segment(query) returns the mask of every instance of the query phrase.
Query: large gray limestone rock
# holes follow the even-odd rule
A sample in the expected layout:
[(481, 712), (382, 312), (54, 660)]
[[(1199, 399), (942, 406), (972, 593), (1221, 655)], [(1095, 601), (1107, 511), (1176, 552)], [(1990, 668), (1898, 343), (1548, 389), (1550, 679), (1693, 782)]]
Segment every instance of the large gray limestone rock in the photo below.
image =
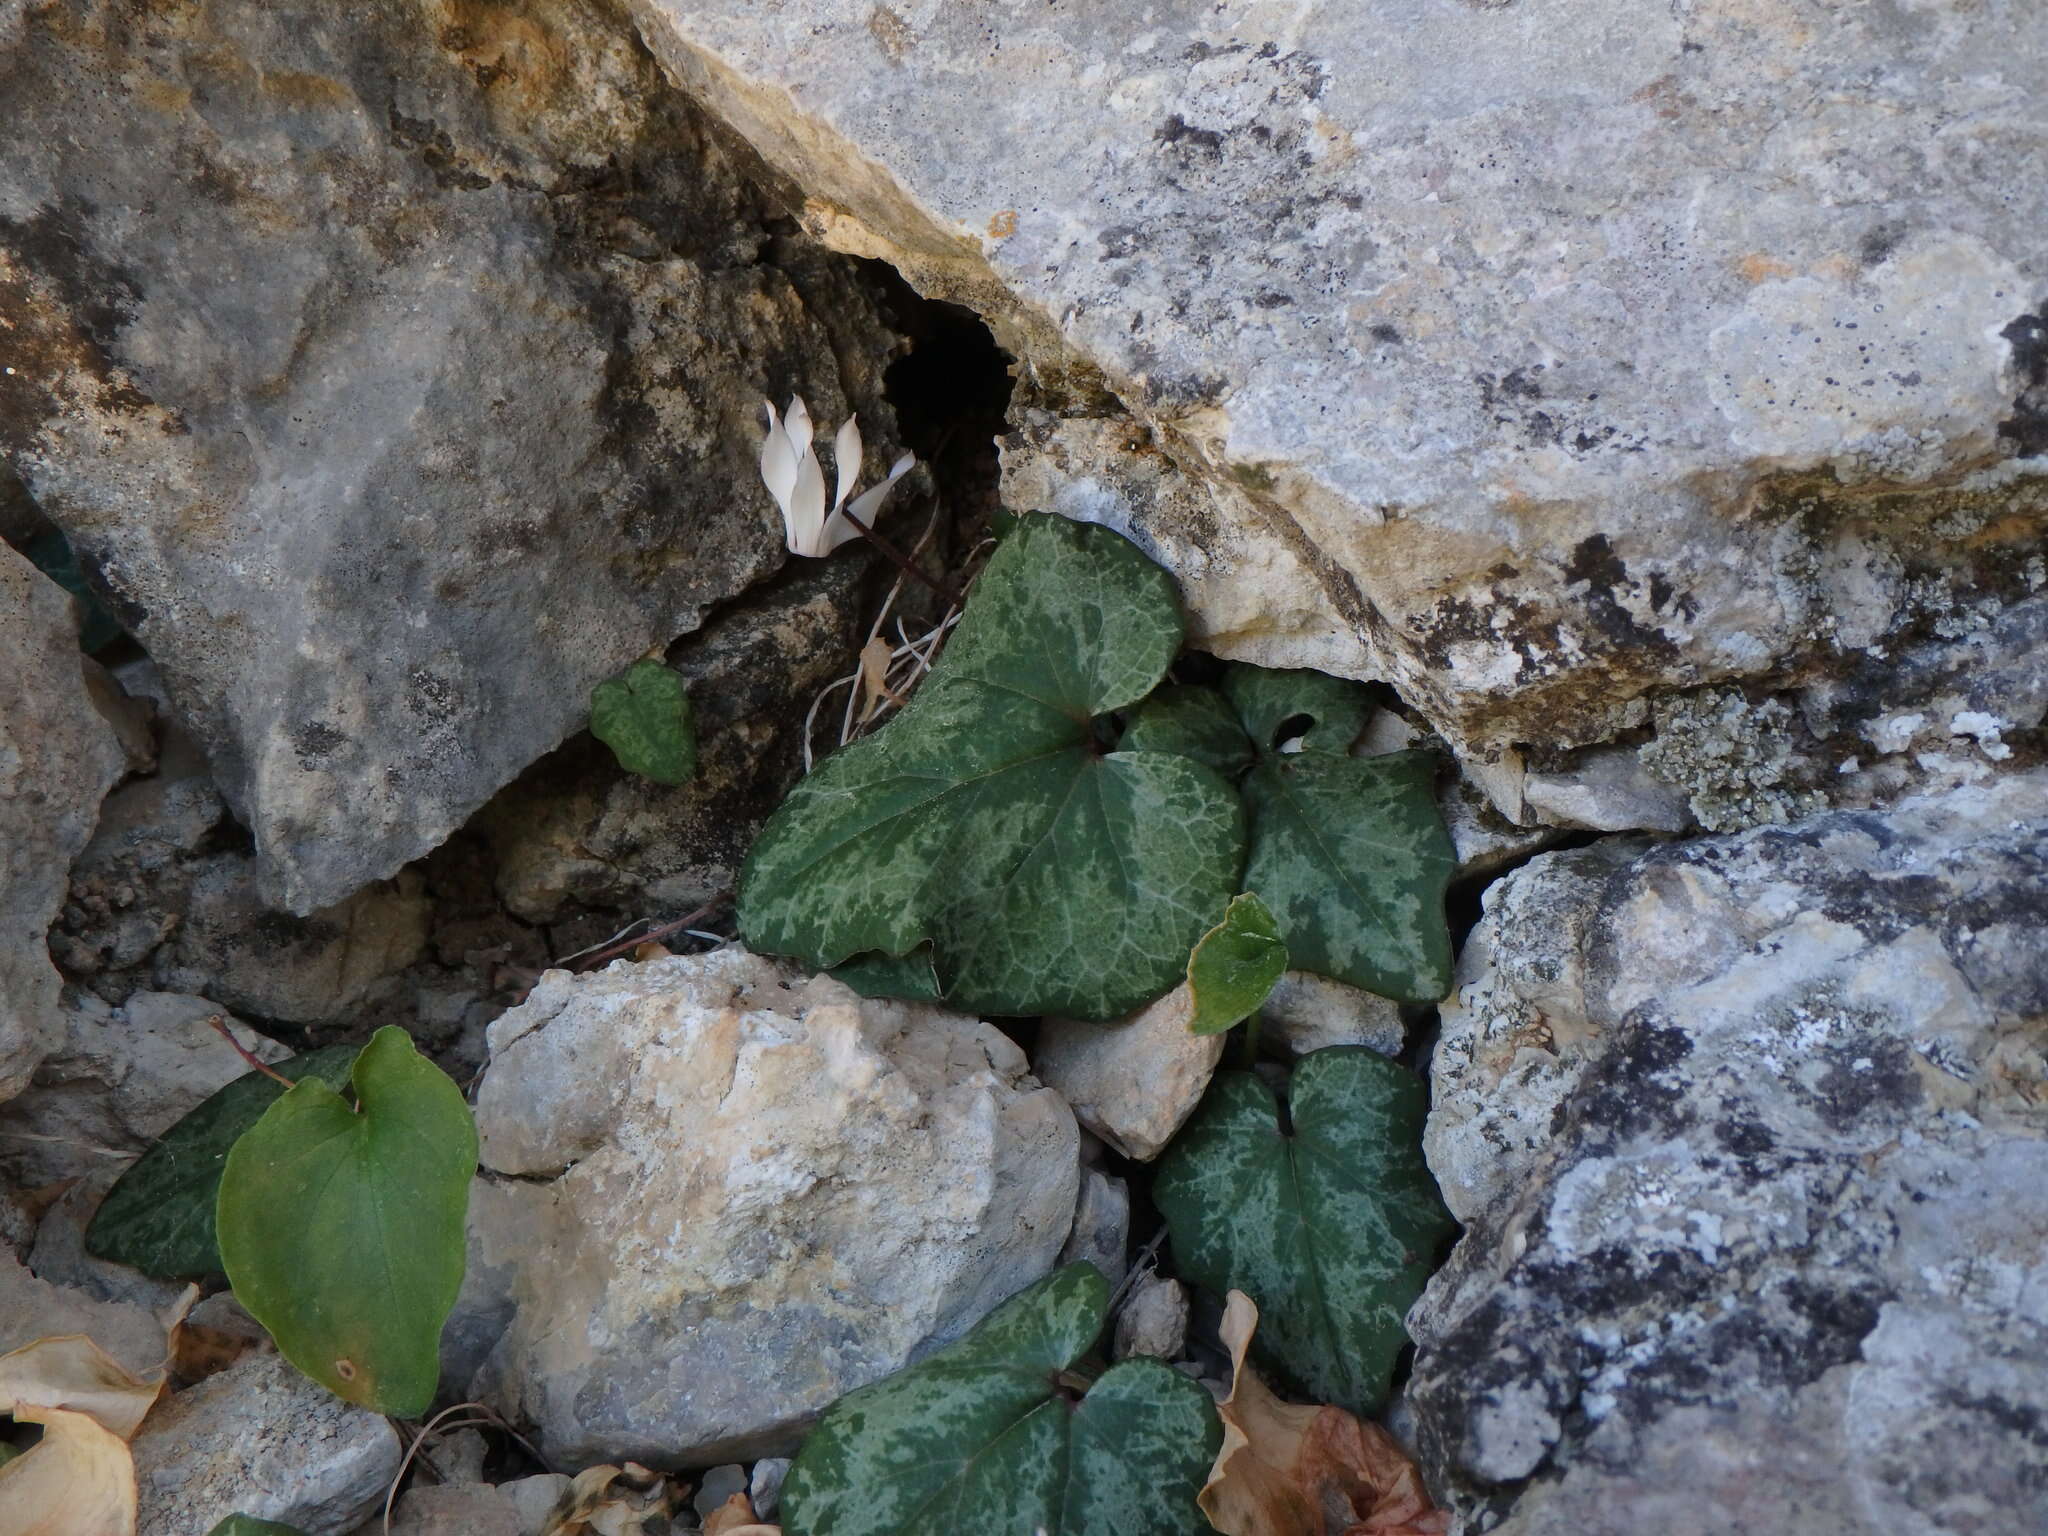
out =
[(426, 851), (585, 717), (591, 687), (781, 563), (781, 524), (754, 471), (762, 396), (802, 390), (822, 421), (859, 408), (878, 459), (893, 451), (879, 377), (893, 344), (853, 266), (769, 229), (780, 211), (602, 6), (385, 0), (347, 7), (223, 3), (130, 9), (59, 0), (11, 10), (0, 36), (0, 104), (10, 143), (0, 167), (0, 325), (11, 366), (0, 382), (0, 447), (46, 514), (63, 527), (205, 741), (224, 795), (254, 834), (268, 902), (305, 915)]
[(44, 1052), (62, 1033), (58, 1015), (60, 979), (48, 952), (47, 935), (63, 903), (70, 864), (90, 838), (103, 796), (124, 771), (124, 758), (114, 733), (88, 699), (71, 598), (6, 545), (0, 543), (0, 1102), (24, 1088)]
[(1410, 1318), (1419, 1349), (1410, 1395), (1428, 1463), (1473, 1530), (1516, 1536), (1719, 1536), (1794, 1529), (1809, 1536), (2028, 1536), (2048, 1522), (2048, 1057), (2048, 773), (2034, 771), (1907, 802), (1889, 814), (1837, 813), (1778, 828), (1649, 849), (1620, 842), (1541, 857), (1497, 886), (1464, 957), (1435, 1058), (1429, 1160), (1467, 1233)]
[(1657, 692), (1848, 669), (1942, 623), (1973, 623), (2035, 589), (2048, 490), (2037, 456), (2048, 448), (2048, 267), (2037, 211), (2048, 202), (2048, 11), (2029, 0), (1784, 0), (1383, 0), (1170, 0), (988, 7), (923, 0), (633, 0), (650, 43), (685, 84), (807, 190), (806, 225), (838, 248), (887, 256), (924, 289), (976, 306), (1030, 366), (1005, 463), (1009, 501), (1127, 527), (1181, 577), (1203, 642), (1228, 654), (1391, 680), (1469, 755), (1592, 743), (1643, 725)]
[(1022, 1051), (992, 1026), (933, 1007), (862, 999), (829, 977), (807, 979), (737, 948), (705, 955), (616, 964), (596, 974), (545, 973), (527, 1001), (491, 1026), (492, 1057), (476, 1099), (484, 1172), (471, 1203), (471, 1275), (449, 1339), (473, 1351), (479, 1321), (511, 1319), (471, 1389), (506, 1413), (535, 1423), (543, 1450), (566, 1466), (604, 1460), (701, 1466), (793, 1449), (806, 1422), (836, 1398), (952, 1338), (1052, 1266), (1074, 1220), (1079, 1134), (1066, 1103), (1031, 1079)]

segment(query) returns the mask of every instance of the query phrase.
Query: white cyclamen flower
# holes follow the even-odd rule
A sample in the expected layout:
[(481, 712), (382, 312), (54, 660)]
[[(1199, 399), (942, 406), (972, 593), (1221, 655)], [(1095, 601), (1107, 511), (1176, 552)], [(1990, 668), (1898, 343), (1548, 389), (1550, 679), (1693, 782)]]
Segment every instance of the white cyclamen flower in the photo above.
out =
[(803, 398), (794, 395), (780, 420), (771, 402), (763, 402), (768, 424), (760, 461), (761, 478), (780, 508), (785, 523), (788, 549), (794, 554), (816, 558), (826, 555), (859, 533), (846, 514), (869, 526), (894, 484), (916, 464), (915, 456), (906, 452), (893, 465), (886, 480), (848, 501), (860, 473), (863, 447), (856, 417), (850, 415), (834, 437), (836, 495), (828, 512), (823, 472), (813, 448), (813, 426)]

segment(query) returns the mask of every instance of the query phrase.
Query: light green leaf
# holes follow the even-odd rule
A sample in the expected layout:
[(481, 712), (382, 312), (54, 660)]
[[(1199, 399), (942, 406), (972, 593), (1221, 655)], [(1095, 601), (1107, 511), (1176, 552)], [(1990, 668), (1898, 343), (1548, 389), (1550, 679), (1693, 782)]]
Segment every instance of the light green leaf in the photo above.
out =
[(1198, 1036), (1224, 1032), (1260, 1008), (1288, 966), (1288, 952), (1273, 916), (1256, 894), (1246, 893), (1233, 898), (1223, 920), (1203, 937), (1191, 954), (1186, 972), (1193, 1002), (1190, 1030)]
[(466, 1207), (477, 1158), (477, 1137), (469, 1109), (455, 1083), (416, 1051), (402, 1030), (386, 1026), (362, 1049), (351, 1073), (358, 1109), (317, 1078), (305, 1078), (275, 1102), (230, 1151), (220, 1185), (216, 1219), (221, 1253), (236, 1298), (272, 1335), (291, 1363), (344, 1399), (394, 1417), (416, 1416), (430, 1404), (438, 1381), (438, 1336), (456, 1298), (464, 1270)]
[(1434, 799), (1435, 758), (1422, 751), (1355, 759), (1307, 750), (1291, 755), (1265, 754), (1241, 786), (1251, 823), (1250, 854), (1243, 884), (1259, 893), (1277, 919), (1295, 965), (1400, 1001), (1436, 1001), (1450, 989), (1452, 954), (1442, 903), (1457, 860)]
[(207, 1536), (306, 1536), (301, 1528), (237, 1513), (222, 1520), (209, 1532)]
[(1172, 684), (1157, 691), (1132, 713), (1118, 747), (1125, 751), (1162, 751), (1190, 757), (1232, 780), (1253, 761), (1253, 747), (1227, 699), (1214, 688)]
[(956, 1006), (996, 1014), (1056, 1013), (1093, 1020), (1117, 1017), (1175, 985), (1192, 946), (1235, 890), (1243, 853), (1243, 809), (1214, 771), (1186, 757), (1160, 752), (1103, 752), (1097, 717), (1132, 706), (1157, 683), (1181, 644), (1182, 623), (1167, 576), (1112, 530), (1030, 515), (1001, 544), (978, 582), (964, 619), (910, 706), (880, 732), (830, 757), (795, 788), (756, 841), (740, 880), (739, 921), (748, 947), (827, 969), (863, 952), (899, 956), (928, 941), (944, 996)]
[[(253, 1070), (221, 1088), (186, 1115), (136, 1161), (109, 1190), (88, 1227), (83, 1241), (89, 1254), (165, 1279), (197, 1278), (223, 1273), (214, 1224), (221, 1173), (232, 1146), (286, 1090), (276, 1081)], [(345, 1083), (359, 1047), (347, 1044), (306, 1053), (276, 1065), (273, 1070), (293, 1081), (316, 1077), (336, 1086)]]
[(1363, 1046), (1314, 1051), (1297, 1068), (1289, 1084), (1290, 1129), (1286, 1128), (1271, 1090), (1254, 1073), (1219, 1073), (1198, 1110), (1160, 1160), (1154, 1190), (1182, 1274), (1218, 1294), (1240, 1288), (1258, 1304), (1262, 1321), (1253, 1349), (1308, 1398), (1371, 1414), (1382, 1403), (1405, 1338), (1404, 1318), (1432, 1271), (1437, 1248), (1455, 1228), (1420, 1152), (1426, 1099), (1420, 1079)]
[(1080, 1262), (1057, 1271), (1003, 1304), (965, 1338), (925, 1361), (835, 1402), (801, 1450), (781, 1495), (786, 1536), (1145, 1536), (1201, 1536), (1210, 1530), (1195, 1501), (1221, 1440), (1221, 1425), (1206, 1390), (1160, 1361), (1139, 1357), (1114, 1366), (1073, 1402), (1081, 1379), (1070, 1371), (1097, 1339), (1107, 1314), (1108, 1286), (1094, 1266)]
[(1363, 685), (1311, 670), (1274, 670), (1239, 664), (1228, 668), (1221, 685), (1246, 734), (1261, 754), (1276, 753), (1287, 740), (1299, 738), (1302, 750), (1344, 755), (1361, 733), (1373, 709), (1371, 694)]
[(591, 733), (610, 747), (624, 769), (655, 782), (672, 785), (687, 782), (695, 772), (697, 750), (692, 711), (683, 677), (659, 661), (644, 658), (616, 677), (598, 685), (592, 693)]

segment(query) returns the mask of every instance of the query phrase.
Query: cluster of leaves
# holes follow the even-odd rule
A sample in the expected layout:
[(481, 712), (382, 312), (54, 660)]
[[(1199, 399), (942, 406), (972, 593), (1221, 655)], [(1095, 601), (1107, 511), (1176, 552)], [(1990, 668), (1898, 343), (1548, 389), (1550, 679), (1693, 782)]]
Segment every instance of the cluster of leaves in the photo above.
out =
[(752, 849), (739, 888), (740, 929), (750, 947), (833, 969), (867, 992), (937, 998), (983, 1013), (1114, 1019), (1179, 982), (1192, 949), (1239, 891), (1255, 891), (1270, 909), (1293, 963), (1397, 999), (1435, 1000), (1449, 984), (1450, 948), (1441, 905), (1455, 858), (1435, 808), (1430, 755), (1349, 756), (1372, 705), (1365, 688), (1317, 673), (1229, 666), (1217, 687), (1161, 684), (1184, 644), (1183, 622), (1168, 576), (1113, 530), (1036, 515), (1019, 520), (981, 575), (965, 617), (909, 707), (882, 731), (831, 756), (793, 790)]
[(395, 1416), (414, 1416), (429, 1406), (438, 1382), (438, 1341), (464, 1275), (467, 1200), (477, 1161), (476, 1128), (460, 1089), (395, 1028), (386, 1027), (363, 1046), (319, 1050), (282, 1063), (276, 1078), (250, 1073), (218, 1091), (182, 1119), (113, 1186), (85, 1233), (88, 1252), (167, 1280), (226, 1274), (238, 1301), (268, 1330), (291, 1363), (345, 1400)]
[[(1123, 1536), (1188, 1536), (1212, 1528), (1197, 1503), (1223, 1433), (1207, 1393), (1161, 1361), (1133, 1357), (1103, 1372), (1089, 1357), (1105, 1323), (1108, 1287), (1091, 1264), (1069, 1265), (1012, 1298), (955, 1346), (834, 1404), (800, 1453), (784, 1493), (789, 1536), (875, 1536), (1044, 1530), (1050, 1536), (1114, 1531)], [(1191, 1121), (1163, 1156), (1154, 1190), (1183, 1275), (1214, 1292), (1254, 1296), (1267, 1323), (1249, 1342), (1262, 1366), (1327, 1409), (1322, 1419), (1363, 1440), (1378, 1434), (1350, 1417), (1382, 1406), (1406, 1337), (1403, 1321), (1454, 1226), (1420, 1154), (1423, 1090), (1414, 1074), (1362, 1047), (1332, 1047), (1305, 1058), (1280, 1099), (1256, 1073), (1220, 1074)]]

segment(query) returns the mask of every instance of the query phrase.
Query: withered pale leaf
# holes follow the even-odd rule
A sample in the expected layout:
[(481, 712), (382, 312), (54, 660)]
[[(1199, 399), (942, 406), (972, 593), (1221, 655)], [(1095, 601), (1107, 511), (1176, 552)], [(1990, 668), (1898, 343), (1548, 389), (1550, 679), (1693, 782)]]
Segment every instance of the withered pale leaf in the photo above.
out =
[(72, 1334), (43, 1338), (0, 1357), (0, 1413), (23, 1418), (27, 1407), (58, 1408), (88, 1416), (121, 1441), (130, 1440), (160, 1393), (163, 1381), (145, 1382), (134, 1376), (84, 1334)]
[(17, 1401), (11, 1410), (16, 1421), (43, 1425), (43, 1437), (32, 1449), (0, 1466), (0, 1527), (9, 1536), (133, 1536), (137, 1530), (137, 1487), (131, 1454), (124, 1438), (104, 1427), (89, 1413)]
[(1223, 1536), (1445, 1536), (1449, 1516), (1435, 1508), (1414, 1463), (1385, 1430), (1334, 1406), (1293, 1404), (1278, 1399), (1245, 1361), (1258, 1322), (1257, 1308), (1242, 1292), (1231, 1291), (1220, 1333), (1233, 1362), (1233, 1390), (1219, 1409), (1224, 1425), (1223, 1444), (1197, 1503)]
[(622, 1466), (605, 1464), (580, 1471), (543, 1529), (542, 1536), (642, 1536), (649, 1521), (672, 1514), (680, 1502), (680, 1491), (668, 1479), (632, 1462)]
[(758, 1521), (748, 1494), (743, 1491), (735, 1493), (704, 1520), (701, 1536), (781, 1536), (781, 1526)]

